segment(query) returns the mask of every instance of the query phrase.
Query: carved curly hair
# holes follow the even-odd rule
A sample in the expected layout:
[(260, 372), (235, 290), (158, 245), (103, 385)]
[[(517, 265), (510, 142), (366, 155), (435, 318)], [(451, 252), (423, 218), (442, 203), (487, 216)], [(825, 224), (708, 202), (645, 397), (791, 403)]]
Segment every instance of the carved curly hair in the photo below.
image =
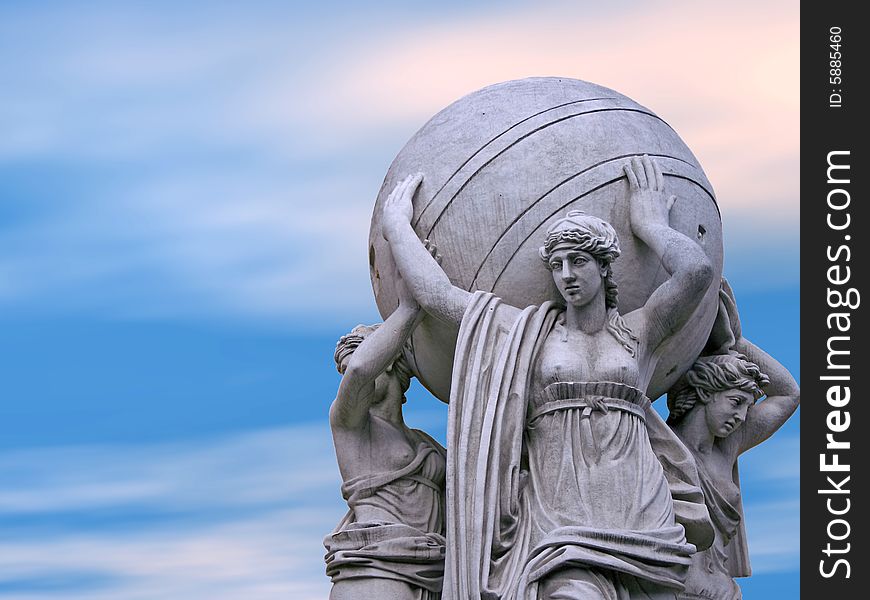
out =
[[(334, 359), (338, 372), (343, 375), (346, 368), (346, 361), (363, 342), (367, 336), (379, 328), (382, 324), (366, 325), (361, 324), (353, 328), (349, 333), (342, 336), (337, 343), (334, 355)], [(403, 352), (399, 354), (392, 364), (393, 370), (398, 376), (403, 393), (409, 390), (412, 373), (411, 369), (404, 357)]]
[(738, 389), (752, 394), (757, 401), (764, 395), (763, 389), (769, 382), (769, 378), (761, 372), (759, 367), (741, 354), (712, 355), (699, 358), (676, 386), (669, 391), (667, 397), (667, 404), (669, 411), (668, 424), (678, 423), (700, 400), (699, 389), (708, 394), (727, 390)]
[(601, 219), (578, 210), (571, 210), (548, 230), (544, 246), (540, 248), (540, 256), (548, 268), (551, 255), (555, 248), (561, 245), (568, 245), (592, 255), (604, 269), (605, 303), (608, 319), (607, 329), (632, 356), (636, 355), (638, 340), (617, 310), (618, 290), (613, 275), (611, 264), (621, 253), (616, 232), (610, 224)]

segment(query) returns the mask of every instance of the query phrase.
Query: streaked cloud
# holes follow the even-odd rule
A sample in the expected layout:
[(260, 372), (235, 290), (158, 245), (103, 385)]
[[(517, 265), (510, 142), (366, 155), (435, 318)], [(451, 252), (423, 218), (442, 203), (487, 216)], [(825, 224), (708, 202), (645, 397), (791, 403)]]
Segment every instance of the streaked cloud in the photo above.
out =
[[(695, 151), (717, 189), (725, 219), (728, 261), (741, 268), (762, 252), (785, 285), (796, 282), (793, 252), (775, 252), (797, 238), (798, 97), (797, 2), (782, 1), (760, 5), (738, 2), (727, 7), (678, 2), (617, 3), (605, 10), (551, 3), (420, 12), (393, 7), (377, 17), (348, 6), (333, 14), (311, 11), (298, 16), (270, 5), (260, 12), (223, 7), (206, 15), (191, 8), (59, 7), (53, 15), (10, 9), (0, 28), (18, 58), (0, 62), (9, 84), (0, 104), (0, 168), (15, 172), (41, 170), (45, 179), (7, 178), (2, 193), (15, 205), (29, 206), (28, 218), (0, 230), (5, 250), (0, 262), (0, 299), (7, 308), (50, 311), (86, 311), (125, 317), (220, 316), (296, 322), (330, 318), (343, 310), (356, 321), (373, 315), (365, 252), (370, 209), (389, 162), (411, 133), (440, 108), (464, 94), (491, 82), (530, 75), (555, 74), (597, 81), (632, 96), (670, 121)], [(766, 231), (753, 230), (759, 214), (768, 215)]]
[[(143, 599), (148, 598), (324, 598), (330, 584), (323, 574), (321, 538), (332, 529), (346, 509), (338, 493), (339, 481), (328, 428), (318, 423), (188, 442), (130, 446), (70, 447), (20, 450), (0, 455), (0, 521), (6, 523), (0, 547), (0, 589), (18, 588), (21, 598)], [(39, 581), (55, 581), (46, 590)]]
[[(19, 591), (3, 597), (37, 599), (139, 600), (154, 597), (220, 599), (325, 598), (330, 584), (323, 574), (321, 541), (347, 509), (338, 494), (339, 481), (328, 428), (321, 423), (257, 431), (179, 443), (22, 449), (0, 455), (0, 519), (6, 531), (0, 543), (0, 589), (14, 581)], [(744, 471), (744, 491), (753, 565), (756, 574), (796, 570), (799, 506), (787, 496), (797, 487), (795, 440), (787, 436), (759, 446), (751, 471)], [(437, 430), (433, 414), (422, 412), (418, 418)], [(766, 470), (756, 468), (756, 462), (776, 463)], [(38, 582), (54, 581), (48, 590)]]
[[(315, 490), (332, 489), (338, 480), (332, 452), (331, 434), (325, 425), (311, 425), (223, 437), (210, 441), (168, 443), (143, 446), (78, 446), (59, 450), (54, 448), (17, 450), (0, 455), (0, 477), (17, 480), (17, 474), (26, 474), (18, 487), (5, 486), (0, 492), (0, 513), (41, 513), (49, 511), (70, 511), (94, 509), (103, 505), (120, 506), (158, 506), (163, 510), (185, 511), (207, 504), (212, 507), (241, 508), (298, 499)], [(311, 452), (309, 460), (295, 464), (291, 461), (303, 449)]]
[[(366, 244), (370, 208), (392, 157), (425, 119), (457, 97), (498, 80), (553, 73), (596, 81), (632, 96), (667, 119), (695, 151), (717, 189), (726, 222), (726, 261), (736, 287), (793, 285), (797, 279), (797, 2), (750, 3), (741, 0), (724, 7), (684, 2), (610, 2), (582, 8), (555, 2), (416, 6), (304, 5), (210, 3), (207, 8), (158, 2), (142, 5), (56, 3), (49, 9), (18, 3), (0, 5), (0, 65), (4, 91), (0, 99), (0, 309), (48, 315), (83, 313), (109, 319), (213, 319), (232, 325), (252, 319), (297, 328), (375, 320), (368, 280)], [(323, 573), (321, 540), (344, 512), (328, 429), (320, 423), (171, 443), (19, 449), (0, 454), (0, 590), (4, 598), (105, 600), (326, 598), (329, 585)], [(776, 437), (747, 456), (743, 473), (755, 572), (796, 569), (797, 439)], [(443, 437), (443, 407), (418, 413), (424, 428)], [(100, 419), (127, 409), (111, 398)], [(90, 407), (68, 425), (87, 428)], [(764, 256), (765, 282), (759, 282), (758, 256)]]
[(800, 504), (797, 499), (789, 500), (749, 503), (745, 504), (745, 516), (747, 520), (747, 533), (753, 574), (759, 575), (771, 573), (798, 571), (800, 567)]
[(751, 450), (741, 458), (741, 480), (753, 486), (757, 485), (763, 489), (763, 484), (773, 484), (780, 480), (779, 485), (769, 491), (785, 495), (798, 489), (788, 489), (790, 485), (797, 486), (800, 475), (800, 447), (799, 424), (790, 421), (788, 428), (794, 430), (778, 432), (771, 440)]
[(799, 570), (800, 548), (800, 447), (799, 424), (792, 422), (771, 439), (751, 450), (740, 458), (740, 474), (753, 574), (761, 574), (794, 571)]
[(459, 97), (491, 83), (530, 76), (555, 75), (594, 81), (629, 95), (667, 119), (695, 151), (717, 189), (726, 214), (738, 214), (738, 210), (796, 211), (799, 138), (799, 3), (783, 0), (762, 5), (732, 2), (726, 12), (720, 5), (677, 2), (648, 2), (616, 15), (598, 13), (581, 4), (551, 3), (493, 14), (480, 14), (465, 20), (415, 24), (396, 30), (395, 35), (367, 38), (358, 46), (365, 49), (354, 61), (326, 71), (322, 78), (339, 81), (337, 93), (324, 99), (320, 106), (325, 113), (343, 115), (339, 107), (353, 102), (355, 121), (361, 113), (368, 119), (391, 121), (398, 117), (423, 120)]
[[(9, 582), (34, 582), (31, 586), (18, 583), (19, 593), (4, 593), (4, 598), (50, 599), (139, 600), (158, 598), (222, 599), (249, 598), (253, 600), (285, 598), (321, 600), (328, 595), (329, 581), (322, 572), (322, 532), (314, 529), (330, 519), (323, 511), (301, 510), (267, 513), (257, 517), (208, 526), (173, 525), (115, 535), (95, 532), (21, 541), (0, 541), (0, 590)], [(39, 590), (42, 579), (57, 581), (51, 590)]]

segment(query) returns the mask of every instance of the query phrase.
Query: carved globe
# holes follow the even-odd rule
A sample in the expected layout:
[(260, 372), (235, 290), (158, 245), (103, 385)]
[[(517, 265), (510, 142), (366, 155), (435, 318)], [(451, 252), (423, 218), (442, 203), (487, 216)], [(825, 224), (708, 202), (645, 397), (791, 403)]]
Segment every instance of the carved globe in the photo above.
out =
[[(433, 240), (443, 258), (442, 267), (454, 284), (467, 290), (489, 290), (519, 308), (561, 298), (538, 252), (550, 224), (574, 208), (610, 221), (618, 233), (623, 254), (613, 264), (619, 290), (619, 310), (624, 314), (641, 306), (667, 277), (659, 259), (631, 233), (628, 216), (628, 185), (622, 166), (633, 156), (648, 154), (660, 164), (668, 191), (679, 196), (670, 214), (671, 226), (701, 245), (715, 268), (715, 278), (689, 323), (660, 350), (648, 394), (656, 399), (690, 366), (707, 341), (718, 308), (718, 290), (722, 267), (722, 233), (720, 217), (713, 190), (696, 158), (673, 129), (655, 113), (613, 90), (579, 80), (559, 78), (531, 78), (492, 85), (464, 97), (439, 112), (412, 137), (391, 164), (376, 200), (369, 237), (370, 273), (377, 305), (384, 318), (397, 307), (394, 263), (381, 232), (382, 205), (394, 186), (410, 173), (423, 172), (424, 180), (414, 199), (413, 227), (421, 239)], [(457, 329), (427, 316), (413, 335), (407, 357), (421, 382), (442, 401), (448, 401)]]

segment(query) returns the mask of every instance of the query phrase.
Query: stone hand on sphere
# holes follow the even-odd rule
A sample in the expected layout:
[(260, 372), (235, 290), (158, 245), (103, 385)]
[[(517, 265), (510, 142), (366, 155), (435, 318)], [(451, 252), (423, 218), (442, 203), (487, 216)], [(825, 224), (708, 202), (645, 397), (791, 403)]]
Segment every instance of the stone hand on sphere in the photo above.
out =
[(422, 172), (408, 176), (397, 185), (388, 197), (384, 205), (384, 232), (387, 237), (398, 227), (410, 223), (413, 216), (413, 208), (412, 199), (423, 178)]
[(669, 226), (669, 213), (676, 200), (676, 196), (666, 194), (663, 175), (658, 164), (645, 155), (641, 157), (635, 157), (623, 167), (629, 183), (630, 220), (632, 228), (636, 231), (650, 225), (658, 225)]

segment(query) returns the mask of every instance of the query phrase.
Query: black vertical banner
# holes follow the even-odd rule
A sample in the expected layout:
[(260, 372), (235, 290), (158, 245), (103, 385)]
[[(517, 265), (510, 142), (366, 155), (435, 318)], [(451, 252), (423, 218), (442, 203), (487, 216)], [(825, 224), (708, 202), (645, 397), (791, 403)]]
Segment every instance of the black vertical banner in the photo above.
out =
[(870, 417), (866, 408), (870, 370), (866, 349), (869, 341), (866, 315), (870, 296), (866, 283), (870, 260), (867, 238), (870, 234), (870, 213), (867, 209), (867, 125), (862, 116), (868, 109), (863, 80), (869, 66), (866, 62), (867, 22), (857, 14), (861, 3), (819, 2), (801, 4), (801, 337), (802, 406), (801, 427), (801, 587), (803, 598), (860, 599), (870, 597), (870, 564), (868, 560), (868, 489), (870, 485)]

